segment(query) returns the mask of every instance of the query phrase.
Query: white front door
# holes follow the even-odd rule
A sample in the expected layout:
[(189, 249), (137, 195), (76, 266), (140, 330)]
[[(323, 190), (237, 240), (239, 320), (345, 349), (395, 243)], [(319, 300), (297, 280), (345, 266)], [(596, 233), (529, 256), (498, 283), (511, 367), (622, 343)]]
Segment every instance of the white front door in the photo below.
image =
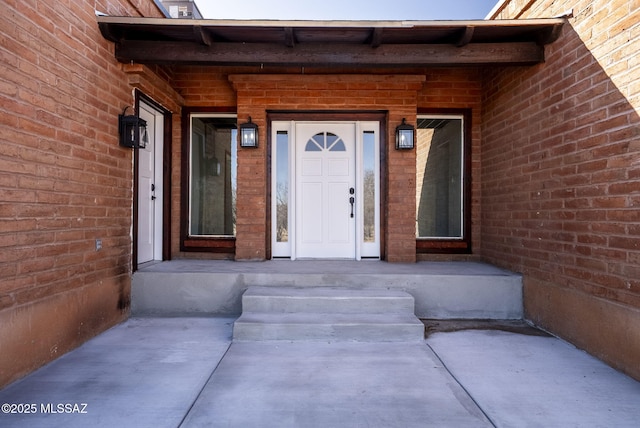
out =
[(148, 105), (140, 102), (139, 117), (147, 122), (148, 143), (145, 148), (137, 149), (138, 163), (138, 171), (137, 226), (138, 232), (137, 241), (137, 263), (142, 263), (154, 260), (162, 260), (162, 170), (163, 122), (164, 118), (162, 114)]
[(271, 126), (271, 190), (272, 258), (300, 258), (349, 259), (380, 258), (380, 124), (376, 121), (320, 121), (316, 122), (272, 121)]
[(297, 192), (296, 205), (297, 257), (302, 258), (355, 258), (355, 123), (320, 123), (297, 123), (295, 132), (296, 138), (296, 186)]

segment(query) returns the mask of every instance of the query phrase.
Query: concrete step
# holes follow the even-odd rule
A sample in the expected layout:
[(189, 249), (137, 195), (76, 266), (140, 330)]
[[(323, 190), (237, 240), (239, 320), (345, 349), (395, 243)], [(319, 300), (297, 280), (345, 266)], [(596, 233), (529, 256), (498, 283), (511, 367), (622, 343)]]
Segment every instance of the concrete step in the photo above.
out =
[(243, 312), (260, 312), (293, 313), (299, 312), (314, 313), (369, 313), (373, 314), (382, 313), (414, 313), (414, 298), (406, 292), (394, 290), (353, 289), (330, 287), (251, 287), (243, 294), (242, 303)]
[(424, 336), (424, 325), (414, 314), (414, 304), (413, 297), (407, 293), (397, 290), (354, 289), (330, 287), (249, 287), (242, 297), (243, 313), (234, 323), (233, 338), (238, 341), (284, 340), (373, 341), (385, 342), (422, 340)]
[(422, 340), (424, 336), (424, 324), (413, 315), (409, 314), (343, 314), (303, 313), (244, 313), (234, 324), (233, 336), (234, 340), (243, 341), (281, 340), (293, 341), (298, 340), (358, 341), (366, 342), (371, 341), (389, 342)]

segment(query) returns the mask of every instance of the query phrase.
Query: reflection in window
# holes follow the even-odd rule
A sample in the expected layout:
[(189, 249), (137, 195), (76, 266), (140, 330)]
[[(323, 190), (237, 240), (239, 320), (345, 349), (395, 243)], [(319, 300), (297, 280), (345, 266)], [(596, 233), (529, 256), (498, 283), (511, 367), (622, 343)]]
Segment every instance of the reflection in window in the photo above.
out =
[(463, 134), (461, 118), (449, 118), (423, 117), (418, 119), (416, 156), (417, 162), (416, 193), (417, 210), (416, 233), (417, 238), (462, 238), (462, 218), (463, 182), (462, 178), (463, 156)]
[(289, 188), (289, 144), (287, 131), (278, 131), (276, 138), (276, 230), (276, 242), (288, 242), (289, 237), (288, 214)]
[(363, 134), (363, 199), (363, 224), (364, 228), (363, 239), (364, 242), (375, 242), (375, 190), (375, 133), (372, 131), (365, 131)]
[(194, 116), (191, 121), (190, 166), (189, 222), (189, 236), (235, 236), (236, 176), (236, 117)]

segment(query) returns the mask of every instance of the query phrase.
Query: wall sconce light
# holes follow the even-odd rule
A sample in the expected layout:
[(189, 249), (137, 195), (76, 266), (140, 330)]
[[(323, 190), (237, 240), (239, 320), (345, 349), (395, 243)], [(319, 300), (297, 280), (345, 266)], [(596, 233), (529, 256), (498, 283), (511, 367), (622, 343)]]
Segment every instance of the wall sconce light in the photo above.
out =
[(249, 115), (248, 122), (240, 125), (240, 143), (241, 147), (245, 147), (258, 148), (258, 126), (252, 122), (251, 118)]
[(133, 115), (125, 115), (126, 110), (130, 106), (126, 106), (123, 111), (119, 116), (119, 125), (120, 145), (124, 147), (133, 148), (145, 148), (148, 142), (147, 124), (145, 120)]
[(402, 124), (396, 127), (396, 150), (409, 149), (414, 149), (415, 133), (415, 128), (411, 125), (406, 124), (404, 117), (402, 120)]

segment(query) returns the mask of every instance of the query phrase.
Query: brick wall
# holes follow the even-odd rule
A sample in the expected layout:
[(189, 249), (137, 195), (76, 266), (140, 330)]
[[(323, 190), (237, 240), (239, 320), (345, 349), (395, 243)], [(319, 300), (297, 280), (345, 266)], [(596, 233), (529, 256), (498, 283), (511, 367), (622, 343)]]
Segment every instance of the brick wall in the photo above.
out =
[[(395, 124), (399, 124), (403, 117), (415, 125), (417, 92), (422, 86), (425, 77), (410, 75), (261, 75), (231, 75), (230, 77), (238, 96), (238, 115), (240, 122), (250, 115), (259, 127), (262, 141), (266, 141), (266, 110), (388, 110), (389, 126), (386, 151), (388, 174), (388, 214), (386, 226), (386, 256), (388, 261), (415, 262), (415, 152), (396, 151), (394, 141)], [(267, 210), (267, 196), (266, 181), (260, 178), (266, 176), (266, 144), (255, 150), (241, 150), (238, 156), (238, 206), (236, 259), (264, 259), (266, 255), (267, 230), (265, 216), (253, 215)]]
[(546, 48), (546, 63), (532, 68), (513, 68), (485, 73), (482, 121), (482, 253), (485, 260), (524, 273), (526, 315), (534, 321), (640, 379), (640, 274), (640, 87), (640, 62), (637, 54), (640, 49), (640, 1), (617, 0), (618, 1), (506, 1), (496, 18), (525, 18), (557, 16), (573, 8), (573, 13), (559, 40)]
[[(418, 78), (424, 83), (409, 89), (392, 85), (394, 77), (379, 73), (364, 77), (354, 70), (343, 70), (341, 76), (331, 76), (309, 69), (302, 78), (297, 70), (283, 68), (271, 71), (277, 74), (266, 77), (263, 71), (256, 68), (176, 67), (174, 85), (188, 106), (221, 108), (225, 107), (236, 108), (239, 122), (244, 122), (249, 115), (259, 125), (261, 132), (266, 133), (266, 109), (281, 110), (390, 110), (388, 141), (394, 142), (395, 127), (405, 116), (409, 123), (415, 123), (416, 108), (441, 109), (472, 109), (472, 167), (473, 171), (472, 226), (472, 248), (479, 248), (480, 189), (479, 168), (481, 80), (477, 69), (463, 69), (407, 70), (411, 76), (425, 76)], [(401, 237), (392, 231), (390, 239), (391, 253), (404, 254), (400, 260), (413, 260), (415, 256), (415, 219), (407, 204), (415, 204), (415, 195), (411, 199), (406, 191), (408, 183), (415, 183), (415, 153), (390, 150), (388, 154), (395, 170), (389, 191), (396, 209), (393, 218), (402, 222)], [(239, 218), (237, 243), (241, 246), (239, 258), (258, 259), (265, 257), (267, 237), (265, 215), (245, 219), (251, 224), (242, 224)], [(239, 188), (238, 212), (263, 212), (266, 208), (266, 183), (262, 180), (251, 180), (253, 188)], [(239, 176), (244, 171), (252, 176), (266, 173), (265, 145), (256, 150), (239, 150)], [(179, 236), (180, 210), (178, 198), (174, 198), (172, 236)], [(179, 165), (179, 143), (174, 142), (174, 165)], [(172, 242), (172, 253), (180, 257), (178, 239)], [(420, 258), (457, 258), (452, 256), (424, 255)], [(180, 190), (178, 181), (174, 180), (174, 194)], [(390, 89), (399, 95), (390, 98)], [(244, 191), (248, 192), (246, 198), (239, 196)], [(252, 201), (249, 206), (242, 206), (246, 201)], [(239, 180), (239, 187), (248, 181)], [(229, 75), (244, 76), (230, 79)], [(265, 142), (265, 134), (259, 137)], [(244, 242), (248, 247), (241, 249)]]
[[(113, 57), (113, 45), (101, 36), (96, 23), (94, 8), (109, 14), (161, 16), (152, 0), (58, 2), (5, 0), (0, 18), (2, 41), (0, 51), (0, 281), (0, 387), (56, 357), (124, 318), (128, 313), (131, 264), (132, 170), (132, 150), (118, 147), (117, 117), (125, 105), (133, 105), (132, 87), (126, 74)], [(102, 239), (102, 249), (96, 252), (96, 239)]]

